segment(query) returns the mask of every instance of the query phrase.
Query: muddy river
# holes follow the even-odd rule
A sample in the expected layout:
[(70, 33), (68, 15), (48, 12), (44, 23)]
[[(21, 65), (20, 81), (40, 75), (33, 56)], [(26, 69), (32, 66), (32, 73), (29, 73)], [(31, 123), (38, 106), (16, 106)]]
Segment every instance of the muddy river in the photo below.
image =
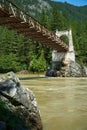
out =
[(41, 114), (44, 130), (87, 130), (87, 78), (29, 78), (31, 79), (23, 80), (22, 79), (22, 84), (30, 88), (34, 92), (37, 99)]

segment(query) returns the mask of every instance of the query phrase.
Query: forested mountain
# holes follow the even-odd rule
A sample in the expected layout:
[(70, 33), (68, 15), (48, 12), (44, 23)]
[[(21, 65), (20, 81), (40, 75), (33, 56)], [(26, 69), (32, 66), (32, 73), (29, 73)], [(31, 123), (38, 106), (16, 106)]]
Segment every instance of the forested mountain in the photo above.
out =
[(70, 20), (75, 19), (81, 21), (83, 21), (87, 19), (87, 6), (80, 6), (80, 7), (72, 5), (66, 2), (64, 3), (60, 2), (56, 2), (49, 0), (13, 0), (20, 8), (28, 12), (35, 17), (38, 17), (41, 12), (41, 11), (43, 8), (46, 9), (50, 14), (50, 11), (49, 10), (53, 8), (54, 4), (58, 5), (58, 10), (60, 10), (63, 14), (64, 12), (64, 14), (69, 20), (72, 19)]
[[(77, 55), (76, 60), (81, 64), (83, 64), (87, 66), (87, 16), (86, 14), (87, 10), (87, 6), (79, 7), (74, 6), (69, 4), (65, 2), (66, 3), (57, 2), (57, 3), (50, 0), (11, 0), (19, 7), (23, 10), (30, 14), (35, 18), (43, 25), (47, 28), (52, 31), (55, 31), (56, 29), (61, 30), (65, 30), (71, 28), (73, 32), (73, 38), (75, 50)], [(51, 52), (52, 50), (43, 46), (39, 43), (35, 41), (33, 41), (28, 38), (21, 35), (22, 34), (19, 35), (15, 32), (7, 29), (6, 27), (2, 26), (0, 26), (0, 72), (6, 72), (11, 70), (16, 71), (22, 70), (24, 69), (32, 71), (38, 71), (38, 72), (47, 70), (46, 69), (48, 65), (49, 67), (51, 63)], [(65, 41), (68, 45), (68, 40), (66, 36), (64, 36), (60, 38)]]
[[(58, 8), (61, 12), (65, 13), (64, 14), (68, 19), (69, 20), (73, 20), (74, 19), (78, 21), (83, 21), (87, 20), (87, 6), (80, 6), (80, 7), (69, 4), (66, 2), (65, 3), (57, 2), (56, 4), (58, 4)], [(53, 3), (55, 4), (55, 2)]]
[(28, 13), (35, 17), (38, 17), (40, 14), (43, 8), (46, 9), (48, 9), (48, 11), (51, 7), (50, 0), (13, 0), (15, 4), (17, 4), (19, 7), (27, 12), (30, 12)]

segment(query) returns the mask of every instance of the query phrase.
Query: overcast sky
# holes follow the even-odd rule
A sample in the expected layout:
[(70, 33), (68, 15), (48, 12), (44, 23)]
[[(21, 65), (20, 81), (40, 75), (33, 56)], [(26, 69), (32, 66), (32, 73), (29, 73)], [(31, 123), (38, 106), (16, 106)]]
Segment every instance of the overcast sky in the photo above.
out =
[(66, 2), (74, 5), (79, 6), (87, 5), (87, 0), (51, 0), (53, 1)]

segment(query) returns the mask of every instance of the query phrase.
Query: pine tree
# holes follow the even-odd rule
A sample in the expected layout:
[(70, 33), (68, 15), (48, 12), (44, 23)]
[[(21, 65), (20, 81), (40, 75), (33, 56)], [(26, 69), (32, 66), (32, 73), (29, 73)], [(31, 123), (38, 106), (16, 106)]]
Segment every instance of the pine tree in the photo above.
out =
[(59, 30), (63, 30), (64, 29), (66, 25), (65, 26), (66, 21), (63, 15), (62, 16), (62, 12), (58, 11), (58, 6), (55, 4), (52, 10), (51, 23), (51, 30), (54, 31), (57, 29)]
[(42, 9), (42, 10), (39, 20), (40, 18), (40, 22), (44, 27), (48, 27), (48, 20), (45, 9)]

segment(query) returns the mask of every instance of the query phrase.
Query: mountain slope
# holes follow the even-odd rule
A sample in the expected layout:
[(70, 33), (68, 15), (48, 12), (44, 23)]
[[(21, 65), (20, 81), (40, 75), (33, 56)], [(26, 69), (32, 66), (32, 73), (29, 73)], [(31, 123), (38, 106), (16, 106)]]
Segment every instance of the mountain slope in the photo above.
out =
[(67, 18), (72, 20), (73, 19), (77, 20), (78, 21), (83, 21), (87, 20), (87, 6), (82, 6), (80, 7), (69, 4), (65, 2), (66, 3), (64, 3), (59, 2), (55, 4), (58, 4), (59, 10), (62, 11), (66, 16), (67, 14)]
[(13, 0), (13, 2), (19, 6), (21, 8), (26, 11), (33, 16), (36, 17), (40, 14), (43, 8), (46, 9), (50, 9), (51, 7), (50, 0)]
[(56, 2), (49, 0), (13, 0), (13, 2), (19, 6), (21, 8), (26, 11), (33, 16), (37, 18), (40, 14), (42, 9), (44, 8), (45, 9), (49, 12), (50, 9), (53, 8), (54, 4), (56, 3), (58, 6), (58, 10), (59, 10), (66, 16), (68, 20), (72, 20), (74, 19), (78, 21), (83, 21), (87, 20), (87, 6), (82, 6), (80, 7), (69, 4), (66, 2), (64, 3), (60, 2)]

